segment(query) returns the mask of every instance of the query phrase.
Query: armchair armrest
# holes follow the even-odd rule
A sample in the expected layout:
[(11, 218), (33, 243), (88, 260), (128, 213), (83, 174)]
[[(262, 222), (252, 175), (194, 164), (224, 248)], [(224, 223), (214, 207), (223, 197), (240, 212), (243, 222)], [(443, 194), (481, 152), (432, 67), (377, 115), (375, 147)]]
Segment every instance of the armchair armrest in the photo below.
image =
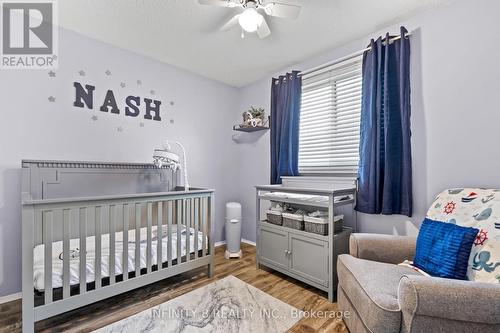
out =
[(425, 317), (431, 317), (443, 319), (482, 324), (496, 325), (500, 324), (500, 286), (495, 284), (422, 276), (414, 275), (416, 276), (403, 276), (400, 281), (398, 291), (398, 301), (403, 314), (403, 325), (409, 328), (416, 317), (420, 316)]
[(350, 254), (355, 257), (375, 261), (389, 263), (398, 264), (406, 260), (412, 260), (415, 254), (416, 238), (409, 236), (400, 236), (376, 234), (355, 233), (350, 236)]

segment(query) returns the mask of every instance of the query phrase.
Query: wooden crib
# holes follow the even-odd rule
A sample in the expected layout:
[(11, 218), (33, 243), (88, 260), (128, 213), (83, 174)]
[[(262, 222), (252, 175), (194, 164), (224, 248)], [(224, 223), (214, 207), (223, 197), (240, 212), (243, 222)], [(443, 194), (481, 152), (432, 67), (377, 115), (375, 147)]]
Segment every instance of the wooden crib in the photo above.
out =
[(214, 190), (194, 189), (187, 191), (176, 186), (178, 176), (166, 169), (159, 169), (151, 164), (140, 164), (46, 161), (23, 161), (22, 218), (22, 292), (23, 332), (33, 332), (35, 322), (203, 266), (207, 266), (209, 276), (213, 271), (213, 240), (212, 225), (214, 217)]

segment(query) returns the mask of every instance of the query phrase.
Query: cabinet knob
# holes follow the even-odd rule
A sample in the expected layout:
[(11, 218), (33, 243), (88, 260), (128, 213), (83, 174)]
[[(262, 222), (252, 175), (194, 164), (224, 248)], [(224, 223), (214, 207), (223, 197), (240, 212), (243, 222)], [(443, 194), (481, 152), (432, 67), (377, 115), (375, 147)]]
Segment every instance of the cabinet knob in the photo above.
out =
[(285, 255), (290, 255), (291, 253), (291, 251), (289, 250), (285, 250)]

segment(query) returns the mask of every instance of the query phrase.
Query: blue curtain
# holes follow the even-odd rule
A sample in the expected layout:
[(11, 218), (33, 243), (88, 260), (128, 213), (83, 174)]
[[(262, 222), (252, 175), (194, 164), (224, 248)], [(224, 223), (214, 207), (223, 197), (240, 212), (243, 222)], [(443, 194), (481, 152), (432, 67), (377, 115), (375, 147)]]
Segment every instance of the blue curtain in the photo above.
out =
[(271, 97), (271, 184), (281, 184), (281, 176), (294, 176), (298, 175), (298, 155), (299, 133), (299, 127), (302, 81), (298, 71), (294, 71), (278, 78), (272, 78)]
[[(364, 53), (363, 58), (363, 77), (360, 143), (359, 186), (356, 209), (360, 212), (372, 214), (393, 214), (412, 215), (412, 169), (410, 115), (411, 111), (410, 100), (410, 44), (408, 36), (389, 44), (385, 42), (392, 37), (387, 34), (385, 38), (371, 41), (371, 50)], [(407, 30), (401, 26), (401, 35), (405, 36)]]

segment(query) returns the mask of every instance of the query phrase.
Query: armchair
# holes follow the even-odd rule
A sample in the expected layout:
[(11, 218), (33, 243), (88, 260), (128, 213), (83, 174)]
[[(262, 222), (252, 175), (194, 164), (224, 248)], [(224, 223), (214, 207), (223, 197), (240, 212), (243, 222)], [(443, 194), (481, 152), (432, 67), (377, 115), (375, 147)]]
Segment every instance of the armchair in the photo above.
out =
[(344, 254), (339, 256), (337, 267), (339, 283), (337, 294), (339, 310), (349, 311), (350, 315), (344, 319), (351, 332), (468, 332), (500, 332), (500, 285), (496, 284), (457, 280), (424, 276), (408, 267), (396, 265), (406, 260), (412, 260), (414, 256), (416, 237), (367, 234), (351, 234), (350, 245), (350, 255)]

